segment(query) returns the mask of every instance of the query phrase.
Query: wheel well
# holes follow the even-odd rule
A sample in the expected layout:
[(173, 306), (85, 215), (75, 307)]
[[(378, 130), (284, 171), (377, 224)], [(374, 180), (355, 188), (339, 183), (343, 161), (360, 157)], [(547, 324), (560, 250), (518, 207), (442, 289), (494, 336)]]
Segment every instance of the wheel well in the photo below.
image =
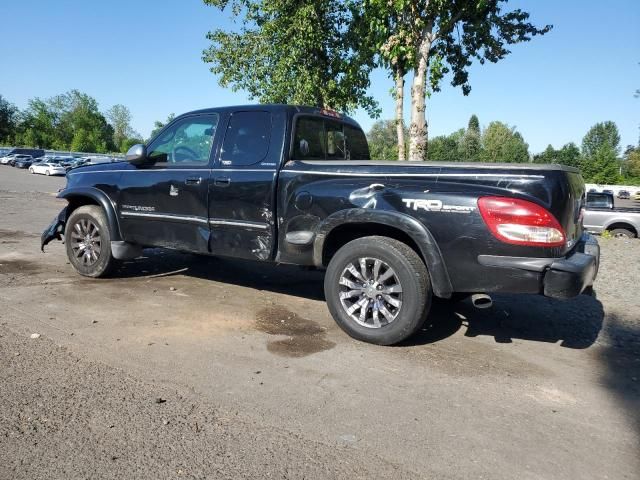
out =
[(420, 257), (424, 263), (426, 263), (421, 251), (417, 244), (408, 234), (401, 230), (387, 225), (374, 223), (348, 223), (339, 226), (331, 230), (324, 242), (322, 254), (322, 262), (324, 266), (327, 266), (331, 259), (339, 249), (347, 243), (358, 238), (373, 236), (382, 236), (389, 237), (404, 243), (414, 250)]
[(73, 196), (67, 199), (68, 203), (67, 212), (67, 219), (73, 211), (82, 206), (89, 205), (94, 205), (98, 206), (102, 208), (100, 204), (94, 199), (90, 197), (84, 196)]
[(618, 223), (614, 223), (610, 225), (606, 228), (606, 230), (611, 231), (617, 229), (624, 229), (630, 231), (637, 237), (638, 233), (634, 226), (630, 224), (619, 222)]

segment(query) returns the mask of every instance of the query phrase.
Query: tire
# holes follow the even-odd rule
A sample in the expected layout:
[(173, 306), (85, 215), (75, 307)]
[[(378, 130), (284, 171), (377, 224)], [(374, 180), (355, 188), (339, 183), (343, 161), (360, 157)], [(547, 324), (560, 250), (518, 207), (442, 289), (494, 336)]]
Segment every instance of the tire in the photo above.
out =
[(34, 174), (34, 172), (33, 168), (30, 167), (29, 169), (29, 173)]
[[(432, 303), (432, 290), (427, 268), (416, 252), (404, 243), (387, 237), (373, 236), (353, 240), (338, 250), (329, 263), (324, 280), (325, 299), (330, 312), (337, 324), (351, 337), (370, 343), (381, 345), (393, 345), (410, 337), (422, 326), (426, 319)], [(363, 258), (365, 266), (363, 276), (362, 263)], [(392, 275), (385, 279), (390, 270)], [(366, 303), (364, 314), (362, 307)], [(355, 309), (350, 314), (348, 309)], [(354, 306), (360, 302), (360, 307)], [(355, 268), (356, 274), (352, 273)]]
[(104, 212), (100, 207), (93, 205), (85, 205), (74, 210), (68, 219), (65, 230), (65, 242), (68, 259), (75, 270), (81, 275), (94, 278), (104, 277), (111, 271), (116, 262), (112, 254), (110, 244), (110, 233)]
[(45, 173), (46, 176), (50, 176), (51, 174), (50, 170), (46, 170)]
[(618, 228), (610, 230), (611, 235), (616, 238), (635, 238), (635, 234), (631, 231), (623, 228)]

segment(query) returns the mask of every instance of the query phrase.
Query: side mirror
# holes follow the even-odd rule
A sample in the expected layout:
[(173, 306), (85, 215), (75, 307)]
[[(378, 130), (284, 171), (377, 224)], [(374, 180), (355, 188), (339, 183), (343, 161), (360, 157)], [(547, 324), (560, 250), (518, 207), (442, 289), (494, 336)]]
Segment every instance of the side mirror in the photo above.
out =
[(146, 150), (145, 145), (141, 144), (136, 144), (131, 147), (127, 152), (125, 157), (126, 161), (131, 163), (135, 165), (141, 165), (147, 161)]

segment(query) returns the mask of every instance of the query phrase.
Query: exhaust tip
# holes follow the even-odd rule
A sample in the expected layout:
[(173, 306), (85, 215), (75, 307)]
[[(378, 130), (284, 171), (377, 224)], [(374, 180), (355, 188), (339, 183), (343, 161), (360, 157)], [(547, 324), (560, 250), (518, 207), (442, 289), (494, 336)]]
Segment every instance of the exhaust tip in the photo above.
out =
[(486, 294), (481, 294), (480, 293), (471, 295), (471, 302), (473, 306), (479, 309), (487, 309), (492, 307), (493, 303), (492, 298)]

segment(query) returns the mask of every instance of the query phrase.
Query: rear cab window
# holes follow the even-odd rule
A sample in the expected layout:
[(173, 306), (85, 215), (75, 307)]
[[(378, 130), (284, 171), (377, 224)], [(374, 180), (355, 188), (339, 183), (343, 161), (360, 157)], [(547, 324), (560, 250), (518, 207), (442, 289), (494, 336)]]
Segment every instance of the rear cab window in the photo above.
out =
[(224, 140), (221, 153), (221, 165), (226, 166), (241, 166), (254, 165), (263, 161), (268, 156), (271, 138), (272, 123), (271, 114), (265, 111), (247, 111), (245, 112), (234, 112), (229, 121)]
[(292, 154), (294, 160), (370, 160), (370, 155), (366, 138), (362, 130), (357, 127), (331, 119), (315, 116), (300, 115), (295, 122)]

